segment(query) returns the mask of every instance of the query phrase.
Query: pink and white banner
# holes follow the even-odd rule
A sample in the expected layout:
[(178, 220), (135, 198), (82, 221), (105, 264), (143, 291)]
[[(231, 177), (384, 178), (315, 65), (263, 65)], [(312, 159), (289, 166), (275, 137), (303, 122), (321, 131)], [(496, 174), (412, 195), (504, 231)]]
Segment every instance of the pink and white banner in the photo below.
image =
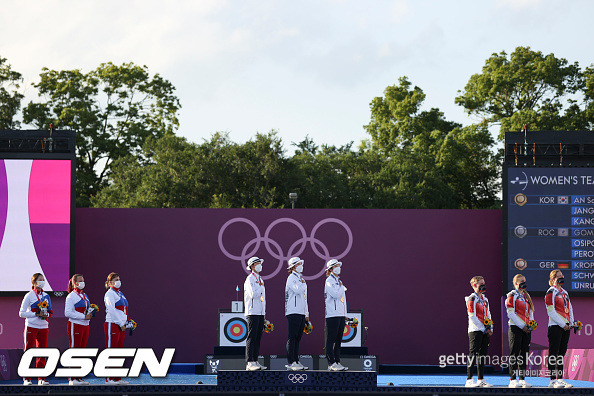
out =
[(0, 159), (0, 275), (0, 292), (13, 291), (25, 291), (31, 288), (31, 276), (35, 273), (42, 273), (46, 279), (46, 291), (65, 290), (69, 276), (70, 264), (71, 184), (71, 160), (62, 160)]

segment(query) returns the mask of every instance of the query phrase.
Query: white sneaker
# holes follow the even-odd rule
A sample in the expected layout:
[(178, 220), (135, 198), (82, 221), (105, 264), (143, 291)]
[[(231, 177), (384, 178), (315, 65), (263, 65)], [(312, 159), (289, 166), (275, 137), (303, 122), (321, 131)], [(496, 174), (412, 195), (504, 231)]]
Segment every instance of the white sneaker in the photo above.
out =
[(106, 380), (106, 385), (118, 385), (119, 383), (119, 382), (112, 379), (108, 379), (110, 380)]
[(73, 379), (69, 380), (69, 382), (70, 387), (71, 386), (84, 385), (89, 384), (85, 382), (77, 379)]
[(256, 364), (258, 363), (252, 362), (248, 362), (246, 366), (246, 371), (255, 371), (260, 370), (260, 367)]
[(348, 367), (342, 366), (340, 362), (335, 363), (337, 364), (339, 371), (347, 371), (348, 369)]
[(38, 381), (38, 385), (49, 385), (49, 382), (44, 379), (39, 379)]
[(299, 362), (295, 362), (300, 366), (301, 370), (306, 370), (310, 369), (308, 367), (303, 365)]
[(518, 381), (514, 379), (515, 380), (510, 380), (510, 382), (508, 386), (510, 388), (517, 388), (521, 387), (521, 385)]
[(254, 363), (259, 366), (258, 367), (261, 369), (259, 370), (266, 370), (267, 368), (267, 367), (262, 365), (257, 361)]
[(472, 379), (467, 379), (465, 385), (465, 387), (477, 387), (480, 385), (477, 383)]
[(524, 380), (519, 380), (519, 384), (524, 388), (528, 388), (532, 387), (532, 385), (526, 381)]
[(30, 380), (24, 379), (23, 381), (23, 385), (26, 386), (32, 385), (32, 381)]
[(551, 388), (555, 387), (556, 381), (556, 380), (551, 379), (549, 383), (548, 387)]
[(493, 385), (487, 382), (483, 379), (479, 380), (477, 380), (477, 386), (482, 387), (493, 387)]
[(120, 380), (116, 382), (120, 385), (129, 385), (129, 382), (128, 382), (124, 380)]
[(568, 383), (562, 379), (558, 379), (557, 382), (557, 383), (561, 383), (562, 384), (564, 388), (569, 388), (573, 387), (573, 385)]
[(294, 362), (290, 365), (286, 365), (287, 369), (293, 371), (298, 371), (303, 370), (302, 366), (296, 362)]
[(551, 380), (548, 386), (550, 388), (563, 388), (566, 386), (559, 380)]
[(338, 363), (334, 363), (332, 364), (328, 367), (328, 371), (339, 371), (337, 364)]

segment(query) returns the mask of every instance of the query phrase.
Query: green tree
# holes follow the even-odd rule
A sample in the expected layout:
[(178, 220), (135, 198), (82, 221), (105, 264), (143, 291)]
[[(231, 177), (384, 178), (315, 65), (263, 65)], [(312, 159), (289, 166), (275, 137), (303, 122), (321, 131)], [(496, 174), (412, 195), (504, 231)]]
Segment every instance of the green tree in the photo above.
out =
[(190, 143), (186, 139), (168, 135), (159, 139), (149, 138), (144, 146), (143, 155), (146, 160), (141, 163), (131, 156), (121, 158), (114, 163), (109, 186), (100, 191), (92, 200), (94, 206), (101, 207), (251, 207), (259, 208), (282, 207), (286, 201), (283, 197), (286, 190), (284, 185), (288, 171), (281, 140), (274, 131), (267, 134), (257, 134), (255, 138), (243, 144), (232, 143), (227, 134), (215, 133), (211, 139), (200, 144)]
[(326, 145), (318, 146), (307, 136), (302, 142), (294, 144), (297, 148), (294, 156), (289, 160), (292, 174), (290, 185), (291, 192), (297, 192), (299, 197), (297, 206), (305, 208), (373, 208), (375, 204), (375, 173), (381, 169), (382, 159), (377, 151), (365, 150), (361, 148), (356, 151), (352, 149), (352, 142), (339, 147)]
[(0, 56), (0, 129), (19, 129), (20, 124), (15, 118), (19, 111), (21, 106), (21, 102), (24, 96), (19, 91), (20, 85), (23, 81), (22, 74), (12, 70), (11, 66), (7, 63), (7, 59)]
[(455, 98), (455, 102), (466, 109), (469, 114), (481, 117), (490, 124), (500, 125), (500, 139), (505, 131), (520, 130), (524, 124), (531, 130), (582, 130), (591, 128), (592, 124), (587, 119), (580, 104), (584, 81), (583, 74), (577, 62), (570, 64), (565, 58), (558, 58), (553, 54), (544, 55), (541, 51), (534, 51), (527, 47), (517, 47), (509, 56), (504, 52), (492, 54), (486, 61), (481, 73), (472, 75), (463, 91)]
[(171, 83), (157, 74), (151, 76), (146, 66), (138, 66), (132, 63), (126, 63), (119, 66), (106, 62), (88, 74), (78, 70), (55, 71), (44, 68), (40, 76), (40, 82), (34, 85), (39, 91), (40, 101), (29, 103), (23, 111), (24, 122), (46, 129), (51, 122), (58, 129), (68, 129), (77, 131), (77, 206), (89, 206), (91, 197), (107, 185), (113, 162), (119, 158), (134, 156), (139, 162), (143, 161), (141, 148), (149, 137), (159, 138), (166, 135), (172, 135), (179, 125), (177, 114), (181, 104), (174, 94), (175, 89)]
[(406, 77), (401, 77), (398, 85), (386, 87), (383, 97), (375, 97), (371, 103), (371, 121), (365, 128), (372, 138), (369, 147), (370, 152), (378, 151), (382, 159), (381, 169), (373, 176), (376, 193), (373, 199), (374, 207), (395, 208), (482, 208), (491, 207), (495, 204), (498, 190), (498, 159), (493, 150), (494, 143), (485, 124), (465, 127), (447, 120), (439, 109), (422, 110), (425, 94), (420, 88), (412, 85)]
[(411, 88), (411, 84), (407, 77), (400, 77), (398, 85), (388, 86), (384, 91), (384, 96), (374, 98), (370, 104), (371, 110), (371, 121), (363, 127), (371, 137), (374, 148), (387, 152), (399, 147), (405, 147), (411, 145), (414, 138), (422, 132), (436, 130), (447, 132), (460, 125), (454, 122), (447, 121), (439, 109), (433, 108), (428, 111), (420, 111), (426, 95), (418, 86)]

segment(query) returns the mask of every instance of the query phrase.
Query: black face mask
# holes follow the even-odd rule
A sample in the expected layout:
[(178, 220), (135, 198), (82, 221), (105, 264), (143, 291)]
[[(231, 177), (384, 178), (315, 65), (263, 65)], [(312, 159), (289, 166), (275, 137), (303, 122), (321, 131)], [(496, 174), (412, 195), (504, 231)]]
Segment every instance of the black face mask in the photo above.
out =
[(561, 285), (564, 284), (564, 279), (562, 276), (561, 278), (557, 278), (557, 284)]
[(519, 285), (519, 289), (524, 290), (527, 288), (527, 283), (525, 282), (521, 282)]
[(486, 285), (482, 284), (484, 285), (480, 285), (478, 288), (478, 290), (482, 293), (484, 293), (487, 289)]

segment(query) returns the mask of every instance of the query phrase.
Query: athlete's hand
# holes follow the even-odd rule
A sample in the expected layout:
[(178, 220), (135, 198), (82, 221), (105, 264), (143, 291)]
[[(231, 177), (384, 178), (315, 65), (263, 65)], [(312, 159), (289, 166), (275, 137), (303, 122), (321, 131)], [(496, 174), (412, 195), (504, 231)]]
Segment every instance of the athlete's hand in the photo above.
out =
[(87, 320), (91, 319), (93, 315), (91, 314), (86, 314), (85, 316), (85, 320)]
[(529, 329), (528, 326), (526, 326), (522, 329), (525, 333), (529, 333)]
[(309, 322), (309, 317), (307, 317), (305, 318), (306, 322)]
[(563, 330), (569, 330), (570, 329), (569, 325), (565, 325), (563, 328)]
[(127, 330), (126, 329), (125, 325), (121, 326), (120, 325), (120, 329), (123, 331)]
[(490, 330), (486, 330), (488, 331), (486, 333), (490, 336), (494, 333)]

